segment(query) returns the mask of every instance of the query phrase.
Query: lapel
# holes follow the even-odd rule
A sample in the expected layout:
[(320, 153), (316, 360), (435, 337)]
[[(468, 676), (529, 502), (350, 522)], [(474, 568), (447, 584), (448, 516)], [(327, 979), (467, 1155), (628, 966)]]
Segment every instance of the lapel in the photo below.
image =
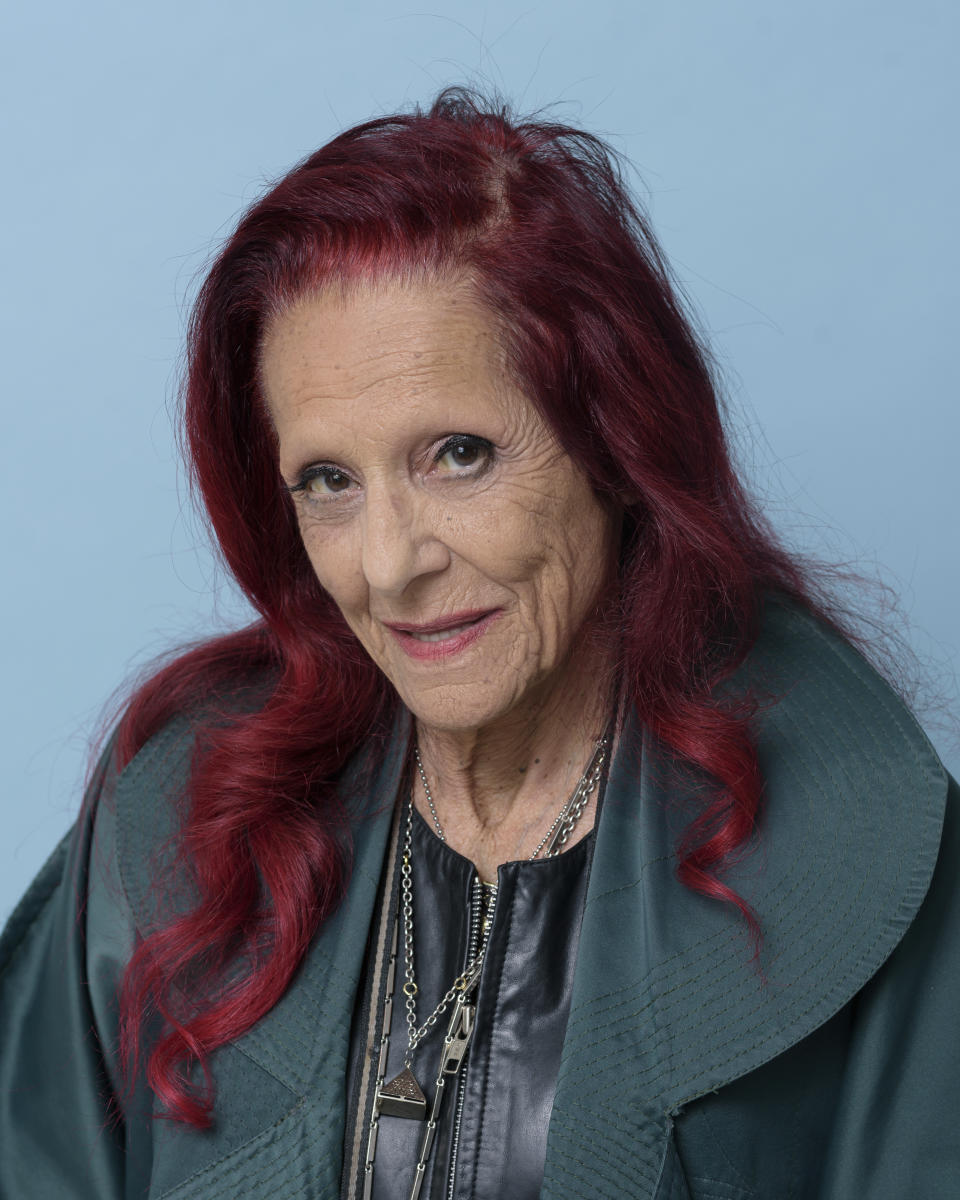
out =
[[(198, 1131), (147, 1117), (147, 1131), (130, 1135), (142, 1147), (151, 1181), (149, 1196), (175, 1197), (179, 1200), (221, 1200), (225, 1196), (270, 1196), (272, 1200), (330, 1200), (339, 1195), (345, 1119), (345, 1078), (355, 998), (409, 735), (409, 719), (401, 715), (381, 761), (371, 770), (370, 755), (361, 754), (345, 775), (344, 790), (355, 816), (352, 872), (348, 896), (319, 932), (296, 978), (280, 1002), (243, 1037), (213, 1054), (210, 1065), (217, 1092), (216, 1120), (211, 1131)], [(139, 928), (149, 928), (156, 901), (150, 889), (158, 857), (176, 827), (177, 797), (184, 792), (192, 740), (187, 725), (173, 722), (148, 744), (122, 774), (117, 794), (118, 857), (124, 889)]]
[(883, 963), (902, 936), (924, 897), (936, 858), (946, 797), (946, 776), (928, 742), (898, 698), (853, 649), (805, 616), (771, 603), (761, 638), (740, 681), (779, 699), (761, 715), (756, 730), (766, 792), (758, 846), (725, 876), (728, 883), (753, 905), (763, 928), (763, 947), (755, 965), (743, 924), (726, 906), (694, 894), (675, 879), (673, 847), (690, 813), (684, 809), (692, 788), (656, 745), (628, 722), (608, 781), (587, 896), (570, 1014), (549, 1138), (543, 1197), (679, 1197), (687, 1194), (670, 1140), (673, 1119), (687, 1103), (746, 1074), (805, 1037), (847, 1003)]

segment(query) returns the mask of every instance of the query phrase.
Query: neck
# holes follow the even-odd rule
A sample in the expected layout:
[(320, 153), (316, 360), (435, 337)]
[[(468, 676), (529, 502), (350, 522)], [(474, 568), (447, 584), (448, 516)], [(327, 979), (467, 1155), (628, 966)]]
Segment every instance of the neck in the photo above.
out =
[[(531, 697), (525, 704), (489, 726), (471, 730), (448, 730), (418, 724), (417, 737), (423, 766), (446, 841), (475, 864), (482, 879), (493, 880), (500, 864), (530, 857), (578, 783), (610, 719), (613, 691), (610, 664), (604, 670), (594, 657), (588, 668), (574, 663), (547, 695)], [(592, 829), (597, 800), (594, 792), (567, 845), (572, 845)], [(415, 804), (432, 827), (434, 821), (418, 777), (414, 781)]]

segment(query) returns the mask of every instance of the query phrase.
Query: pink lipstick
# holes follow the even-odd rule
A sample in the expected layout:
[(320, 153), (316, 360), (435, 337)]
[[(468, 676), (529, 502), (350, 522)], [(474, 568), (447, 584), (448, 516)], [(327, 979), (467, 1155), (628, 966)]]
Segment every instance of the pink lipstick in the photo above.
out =
[(399, 645), (409, 657), (423, 661), (433, 661), (450, 658), (460, 653), (477, 640), (501, 613), (500, 609), (455, 613), (433, 622), (423, 623), (385, 623)]

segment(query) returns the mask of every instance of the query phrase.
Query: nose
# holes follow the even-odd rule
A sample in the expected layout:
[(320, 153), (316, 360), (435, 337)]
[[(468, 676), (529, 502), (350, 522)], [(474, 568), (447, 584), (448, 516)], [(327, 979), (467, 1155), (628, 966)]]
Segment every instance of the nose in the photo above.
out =
[(417, 495), (413, 489), (396, 487), (379, 486), (368, 488), (364, 503), (362, 535), (362, 567), (368, 586), (377, 593), (400, 596), (414, 580), (426, 575), (441, 572), (449, 565), (450, 552), (436, 528), (439, 518), (426, 498)]

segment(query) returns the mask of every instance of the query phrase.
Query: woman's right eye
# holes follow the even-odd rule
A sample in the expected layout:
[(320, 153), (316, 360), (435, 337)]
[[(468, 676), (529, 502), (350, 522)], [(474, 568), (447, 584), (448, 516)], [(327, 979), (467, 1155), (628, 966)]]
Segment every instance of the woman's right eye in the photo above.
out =
[(300, 473), (296, 484), (289, 486), (290, 494), (301, 493), (310, 498), (322, 498), (344, 493), (353, 486), (353, 480), (342, 470), (331, 465), (324, 464), (307, 468)]

